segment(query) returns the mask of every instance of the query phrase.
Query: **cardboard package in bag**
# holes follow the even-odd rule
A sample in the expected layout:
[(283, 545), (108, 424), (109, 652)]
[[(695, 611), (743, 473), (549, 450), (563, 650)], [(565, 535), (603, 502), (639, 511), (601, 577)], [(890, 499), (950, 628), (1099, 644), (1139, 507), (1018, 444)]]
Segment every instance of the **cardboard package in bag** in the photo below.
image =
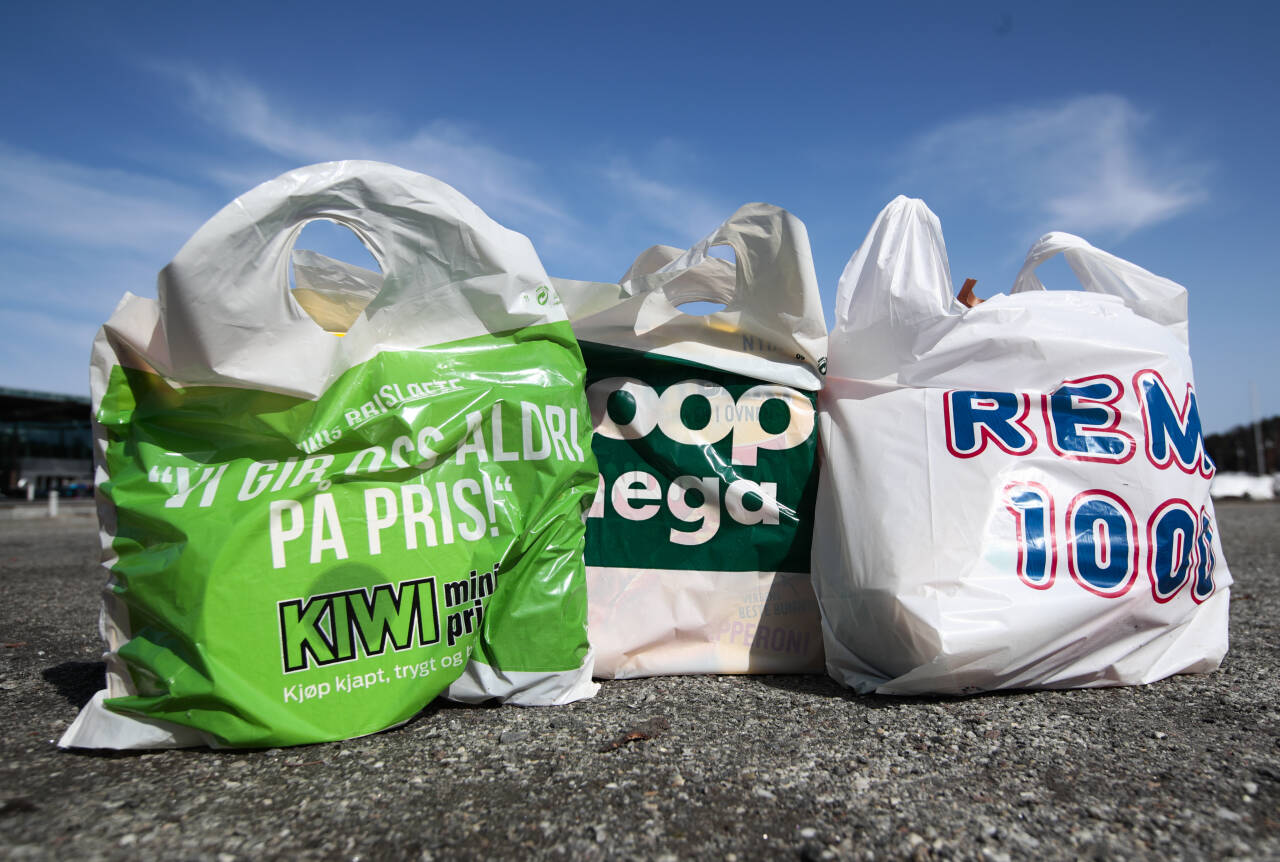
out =
[[(1214, 467), (1204, 449), (1188, 347), (1186, 289), (1065, 233), (1048, 233), (1032, 247), (1011, 292), (967, 308), (955, 299), (940, 224), (922, 202), (899, 197), (882, 212), (842, 276), (820, 416), (824, 458), (814, 541), (814, 583), (822, 611), (828, 670), (833, 677), (859, 690), (898, 694), (967, 693), (993, 689), (1087, 687), (1145, 683), (1178, 673), (1213, 671), (1226, 651), (1230, 574), (1223, 556), (1209, 490)], [(1084, 291), (1045, 291), (1035, 268), (1062, 253)]]
[[(91, 373), (102, 547), (109, 578), (101, 625), (107, 644), (107, 684), (65, 733), (62, 746), (132, 748), (184, 745), (274, 746), (354, 737), (405, 722), (437, 695), (536, 704), (565, 702), (595, 693), (587, 638), (582, 516), (596, 483), (580, 351), (529, 240), (498, 225), (458, 192), (438, 181), (378, 162), (337, 162), (296, 169), (241, 196), (202, 227), (160, 274), (157, 302), (127, 294), (94, 343)], [(359, 289), (354, 310), (337, 301), (328, 333), (290, 296), (286, 275), (290, 249), (303, 225), (318, 218), (349, 227), (368, 246), (384, 272)]]
[[(750, 203), (689, 251), (657, 246), (643, 253), (619, 284), (556, 281), (584, 353), (600, 484), (587, 520), (589, 631), (599, 677), (631, 677), (664, 674), (813, 672), (823, 668), (819, 620), (808, 572), (816, 473), (815, 397), (822, 384), (826, 331), (805, 228), (799, 220), (777, 207)], [(702, 315), (686, 314), (678, 306), (697, 301), (723, 304), (723, 310)], [(715, 246), (731, 247), (737, 265), (708, 253)]]

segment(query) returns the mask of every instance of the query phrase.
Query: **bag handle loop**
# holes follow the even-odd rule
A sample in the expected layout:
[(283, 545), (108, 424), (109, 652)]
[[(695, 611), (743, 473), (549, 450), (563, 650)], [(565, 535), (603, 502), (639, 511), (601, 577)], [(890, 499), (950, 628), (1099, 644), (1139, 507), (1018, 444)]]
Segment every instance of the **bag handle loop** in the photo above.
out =
[[(650, 248), (637, 259), (622, 281), (623, 290), (631, 296), (646, 295), (643, 324), (647, 330), (684, 315), (676, 305), (697, 300), (724, 303), (724, 314), (745, 311), (774, 332), (793, 332), (802, 339), (826, 339), (826, 329), (807, 231), (801, 220), (777, 206), (752, 202), (741, 207), (713, 232), (684, 252), (664, 246)], [(736, 266), (710, 254), (710, 248), (727, 245), (735, 252)], [(655, 270), (643, 271), (673, 252), (678, 254)]]
[(1173, 281), (1154, 274), (1130, 262), (1097, 248), (1078, 236), (1062, 232), (1051, 232), (1041, 237), (1029, 250), (1025, 261), (1014, 282), (1011, 293), (1044, 291), (1045, 287), (1035, 273), (1036, 268), (1057, 254), (1062, 253), (1083, 288), (1087, 291), (1116, 297), (1137, 314), (1170, 329), (1185, 344), (1188, 340), (1188, 314), (1186, 289)]
[(642, 252), (623, 276), (620, 283), (627, 295), (635, 295), (647, 289), (661, 289), (674, 306), (693, 301), (714, 302), (729, 306), (737, 292), (737, 270), (736, 263), (708, 254), (678, 271), (661, 272), (689, 252), (667, 245), (656, 245)]
[[(158, 299), (173, 366), (162, 372), (184, 384), (249, 385), (310, 397), (318, 395), (336, 374), (387, 346), (417, 347), (564, 318), (558, 305), (532, 298), (549, 281), (528, 239), (497, 224), (465, 196), (440, 181), (384, 163), (343, 160), (300, 168), (259, 186), (231, 202), (196, 232), (158, 277)], [(342, 340), (326, 332), (288, 295), (288, 254), (303, 225), (326, 219), (351, 229), (370, 250), (384, 272), (383, 287)], [(420, 306), (429, 301), (432, 311), (424, 314)]]

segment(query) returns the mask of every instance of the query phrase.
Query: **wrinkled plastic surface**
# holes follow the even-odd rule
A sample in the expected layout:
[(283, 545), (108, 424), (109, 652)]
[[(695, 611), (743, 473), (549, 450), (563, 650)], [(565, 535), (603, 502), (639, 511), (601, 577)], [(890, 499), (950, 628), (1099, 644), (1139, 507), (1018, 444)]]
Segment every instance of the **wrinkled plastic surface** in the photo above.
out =
[[(452, 189), (428, 178), (376, 163), (351, 162), (301, 168), (236, 200), (194, 236), (162, 276), (161, 303), (127, 296), (95, 342), (93, 391), (104, 562), (111, 572), (101, 624), (109, 647), (107, 691), (88, 705), (60, 743), (65, 746), (127, 748), (172, 745), (275, 746), (353, 737), (401, 723), (455, 685), (459, 698), (561, 703), (595, 693), (587, 640), (582, 515), (596, 482), (580, 352), (527, 240), (495, 224)], [(291, 235), (317, 215), (343, 221), (369, 243), (386, 274), (385, 286), (340, 339), (326, 332), (290, 301), (283, 277), (287, 249), (268, 228)], [(317, 353), (282, 362), (271, 334)]]
[[(819, 620), (808, 572), (816, 476), (816, 394), (825, 357), (825, 328), (805, 230), (798, 220), (776, 207), (755, 203), (742, 208), (714, 233), (687, 252), (659, 245), (642, 253), (619, 285), (556, 282), (583, 348), (601, 480), (588, 520), (586, 556), (589, 588), (589, 629), (599, 676), (624, 677), (687, 673), (771, 673), (816, 671), (822, 668)], [(698, 316), (683, 313), (678, 306), (695, 301), (724, 303), (724, 310)], [(737, 264), (708, 255), (717, 244), (732, 247)]]
[(295, 283), (292, 295), (307, 314), (326, 331), (344, 334), (382, 288), (382, 274), (330, 258), (315, 251), (294, 248), (291, 256)]
[[(841, 277), (827, 382), (819, 401), (824, 458), (814, 539), (814, 581), (822, 612), (828, 670), (833, 677), (860, 690), (895, 694), (964, 693), (1003, 688), (1063, 688), (1145, 683), (1176, 673), (1213, 671), (1226, 651), (1230, 575), (1222, 552), (1208, 488), (1215, 469), (1204, 450), (1186, 341), (1186, 297), (1183, 288), (1064, 233), (1048, 234), (1033, 247), (1012, 292), (967, 309), (955, 301), (939, 222), (921, 201), (898, 198), (883, 211)], [(1034, 274), (1036, 265), (1062, 252), (1086, 291), (1046, 292)]]

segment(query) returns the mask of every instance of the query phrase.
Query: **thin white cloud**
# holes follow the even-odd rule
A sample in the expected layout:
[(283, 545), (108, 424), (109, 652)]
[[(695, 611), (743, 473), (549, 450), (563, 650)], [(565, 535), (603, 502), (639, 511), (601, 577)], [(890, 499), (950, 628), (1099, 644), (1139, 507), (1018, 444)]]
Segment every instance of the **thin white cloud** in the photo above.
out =
[(119, 170), (93, 168), (44, 156), (0, 143), (0, 194), (6, 202), (0, 209), (0, 231), (11, 237), (20, 236), (50, 242), (162, 255), (166, 261), (210, 214), (191, 189), (163, 179)]
[(0, 194), (6, 202), (0, 209), (0, 266), (6, 274), (0, 286), (0, 315), (6, 322), (6, 338), (0, 354), (0, 386), (87, 394), (89, 350), (94, 334), (127, 289), (143, 296), (155, 292), (156, 274), (214, 210), (195, 188), (141, 173), (93, 167), (53, 158), (0, 143)]
[[(411, 129), (376, 115), (330, 112), (320, 122), (298, 112), (253, 83), (235, 75), (217, 75), (188, 67), (155, 65), (156, 71), (181, 83), (192, 111), (210, 126), (250, 144), (291, 166), (340, 158), (364, 158), (384, 161), (432, 175), (456, 187), (504, 224), (529, 233), (547, 266), (572, 274), (622, 272), (635, 254), (653, 243), (693, 243), (731, 212), (696, 190), (653, 178), (683, 172), (698, 156), (674, 138), (658, 140), (640, 158), (651, 173), (640, 170), (628, 156), (584, 160), (578, 167), (553, 171), (491, 144), (473, 129), (439, 118)], [(245, 190), (275, 174), (262, 172), (266, 166), (243, 164), (209, 170), (208, 176), (234, 190)], [(556, 187), (554, 181), (568, 178), (573, 185)]]
[(632, 211), (654, 225), (671, 233), (671, 237), (655, 238), (654, 242), (677, 243), (683, 241), (689, 243), (698, 241), (732, 213), (699, 191), (686, 187), (680, 187), (653, 179), (637, 171), (627, 159), (616, 158), (602, 171), (606, 179), (615, 192), (628, 201)]
[(4, 313), (8, 335), (0, 348), (0, 386), (12, 388), (89, 395), (89, 368), (91, 345), (99, 325), (79, 320), (69, 320), (65, 314), (6, 309)]
[(187, 89), (194, 112), (211, 125), (297, 165), (339, 159), (368, 159), (388, 162), (437, 177), (455, 187), (500, 218), (534, 217), (567, 220), (568, 216), (540, 184), (537, 166), (485, 143), (459, 125), (438, 120), (407, 132), (376, 116), (325, 115), (320, 122), (301, 117), (251, 83), (232, 75), (215, 76), (191, 68), (165, 67), (161, 70), (178, 78)]
[(1037, 228), (1123, 236), (1180, 215), (1207, 200), (1207, 167), (1167, 148), (1151, 130), (1152, 119), (1123, 97), (1115, 95), (1090, 95), (1037, 107), (1019, 107), (964, 117), (939, 126), (912, 140), (906, 150), (907, 177), (902, 178), (928, 200), (931, 196), (976, 199), (993, 208), (1036, 220)]
[(172, 153), (165, 163), (181, 163), (188, 175), (175, 179), (144, 168), (112, 169), (37, 153), (0, 141), (0, 259), (7, 276), (0, 288), (0, 314), (13, 325), (0, 363), (4, 385), (58, 391), (83, 391), (89, 342), (125, 290), (153, 296), (156, 274), (199, 227), (234, 196), (299, 164), (342, 158), (376, 158), (430, 174), (454, 185), (504, 223), (530, 234), (552, 273), (574, 277), (617, 278), (638, 252), (655, 243), (687, 244), (697, 240), (730, 213), (694, 188), (675, 185), (669, 177), (685, 173), (697, 154), (673, 141), (657, 141), (639, 169), (627, 158), (600, 157), (545, 168), (495, 146), (474, 130), (438, 119), (406, 131), (391, 121), (348, 113), (316, 120), (291, 113), (277, 100), (245, 81), (166, 67), (162, 72), (182, 83), (182, 94), (199, 118), (244, 145), (237, 156), (211, 156), (208, 151)]

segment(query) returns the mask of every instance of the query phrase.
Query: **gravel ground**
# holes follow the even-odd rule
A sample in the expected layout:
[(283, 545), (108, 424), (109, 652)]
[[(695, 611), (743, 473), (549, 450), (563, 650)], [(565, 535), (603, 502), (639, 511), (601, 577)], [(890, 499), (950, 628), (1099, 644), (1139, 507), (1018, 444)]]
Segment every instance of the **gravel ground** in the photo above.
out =
[(1223, 503), (1217, 509), (1233, 577), (1232, 648), (1219, 673), (1171, 679), (1141, 688), (989, 695), (962, 699), (899, 699), (854, 695), (822, 677), (677, 677), (607, 683), (595, 700), (539, 710), (434, 705), (404, 728), (349, 742), (252, 752), (172, 751), (129, 756), (60, 752), (53, 743), (102, 680), (96, 620), (99, 585), (95, 525), (89, 517), (0, 523), (0, 858), (318, 859), (563, 857), (572, 859), (755, 858), (845, 859), (1280, 858), (1280, 702), (1276, 672), (1280, 602), (1280, 504)]

